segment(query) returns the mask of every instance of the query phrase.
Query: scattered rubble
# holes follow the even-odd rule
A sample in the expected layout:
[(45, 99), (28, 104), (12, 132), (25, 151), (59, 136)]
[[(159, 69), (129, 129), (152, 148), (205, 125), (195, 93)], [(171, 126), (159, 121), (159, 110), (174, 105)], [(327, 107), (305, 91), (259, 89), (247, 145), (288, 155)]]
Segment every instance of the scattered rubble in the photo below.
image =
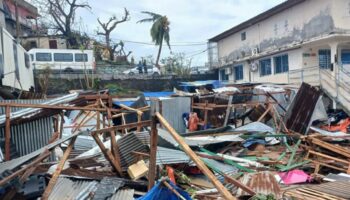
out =
[(298, 88), (285, 85), (222, 85), (210, 81), (184, 84), (173, 93), (148, 93), (137, 98), (122, 99), (109, 95), (107, 91), (95, 93), (75, 93), (47, 100), (6, 100), (0, 102), (0, 145), (0, 199), (143, 199), (332, 199), (349, 199), (350, 168), (349, 117), (344, 111), (330, 109), (324, 102), (326, 97), (319, 88), (315, 88), (304, 83)]

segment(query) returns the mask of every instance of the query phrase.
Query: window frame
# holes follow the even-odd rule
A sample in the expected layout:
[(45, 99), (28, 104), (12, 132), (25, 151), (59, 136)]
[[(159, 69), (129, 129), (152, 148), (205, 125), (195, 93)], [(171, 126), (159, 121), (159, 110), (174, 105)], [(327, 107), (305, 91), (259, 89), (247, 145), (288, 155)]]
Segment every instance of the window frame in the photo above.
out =
[[(235, 81), (245, 80), (244, 79), (244, 68), (243, 64), (239, 65), (235, 65), (233, 68), (234, 72), (234, 77)], [(240, 69), (241, 67), (241, 71)], [(238, 70), (238, 74), (237, 72)]]
[(242, 32), (241, 33), (241, 41), (245, 41), (246, 39), (246, 35), (247, 37), (246, 32), (246, 31)]
[(330, 69), (331, 67), (331, 50), (329, 49), (319, 49), (318, 52), (318, 63), (320, 68), (323, 69)]
[[(259, 73), (260, 77), (272, 75), (272, 63), (271, 58), (267, 58), (259, 60)], [(265, 62), (266, 62), (269, 61), (269, 70), (264, 69), (263, 71), (262, 67), (263, 69), (263, 64), (265, 64)], [(264, 73), (261, 72), (265, 71), (264, 72)], [(265, 65), (264, 67), (266, 67)], [(268, 73), (265, 73), (266, 72)]]
[[(289, 55), (287, 54), (280, 54), (282, 55), (274, 56), (273, 60), (274, 58), (274, 74), (280, 74), (287, 73), (289, 70)], [(280, 60), (279, 64), (281, 64), (280, 66), (276, 65), (278, 64), (277, 59), (281, 59)], [(277, 70), (279, 66), (280, 67), (282, 68), (279, 70)], [(286, 60), (282, 60), (285, 58), (286, 58)], [(286, 63), (286, 67), (285, 65)]]
[[(52, 53), (38, 52), (36, 52), (35, 55), (35, 61), (44, 62), (52, 62)], [(38, 59), (38, 55), (40, 54), (44, 54), (49, 55), (49, 58), (51, 59), (47, 60)]]
[[(341, 52), (341, 63), (342, 65), (345, 64), (347, 65), (350, 64), (350, 49), (342, 49)], [(348, 61), (346, 62), (344, 62), (344, 56), (345, 58), (344, 54), (349, 54), (347, 55)]]
[[(77, 62), (88, 62), (88, 54), (86, 53), (74, 53), (74, 61)], [(82, 57), (80, 58), (86, 58), (86, 60), (82, 59), (81, 60), (77, 60), (77, 55), (80, 56)]]
[[(73, 53), (52, 53), (54, 54), (53, 57), (54, 62), (74, 62), (74, 58)], [(59, 60), (56, 60), (56, 56), (57, 56), (60, 55), (70, 55), (71, 60), (70, 58), (70, 60), (66, 60), (66, 59), (64, 56), (62, 60), (58, 59)]]

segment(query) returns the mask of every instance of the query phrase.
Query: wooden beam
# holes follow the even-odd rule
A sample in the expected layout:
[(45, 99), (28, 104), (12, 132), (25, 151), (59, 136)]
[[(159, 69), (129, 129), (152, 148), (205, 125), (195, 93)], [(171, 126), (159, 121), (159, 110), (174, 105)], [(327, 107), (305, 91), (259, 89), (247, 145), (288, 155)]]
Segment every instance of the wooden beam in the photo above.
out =
[(157, 152), (158, 136), (157, 124), (157, 120), (156, 116), (152, 116), (151, 130), (150, 143), (150, 159), (149, 163), (148, 182), (148, 190), (151, 190), (153, 187), (155, 182), (156, 172), (156, 156)]
[(40, 155), (34, 160), (29, 164), (15, 172), (6, 177), (1, 180), (0, 181), (0, 186), (1, 186), (7, 183), (14, 178), (18, 176), (22, 173), (26, 171), (28, 169), (36, 165), (42, 161), (43, 160), (50, 155), (50, 153), (46, 148), (41, 155)]
[(256, 195), (256, 191), (255, 193), (252, 189), (231, 177), (225, 174), (224, 173), (224, 177), (227, 182), (232, 184), (240, 188), (244, 191), (253, 196)]
[(189, 157), (195, 162), (197, 166), (209, 179), (225, 199), (231, 200), (235, 200), (236, 199), (222, 184), (214, 175), (203, 162), (192, 150), (186, 143), (183, 139), (175, 130), (163, 117), (160, 113), (156, 112), (156, 115), (161, 124), (167, 129), (172, 136), (179, 144)]
[(74, 146), (77, 136), (76, 136), (72, 138), (66, 150), (65, 151), (63, 156), (56, 168), (56, 169), (49, 182), (41, 198), (43, 200), (48, 200), (49, 197), (53, 189), (60, 174), (63, 169), (64, 165), (70, 154)]
[(107, 149), (104, 145), (100, 139), (99, 139), (97, 134), (92, 134), (92, 136), (96, 142), (97, 144), (100, 148), (105, 157), (110, 163), (118, 173), (121, 176), (123, 176), (122, 170), (120, 164), (113, 156), (113, 155), (110, 150)]
[(115, 131), (126, 129), (135, 128), (138, 126), (142, 126), (142, 127), (146, 126), (150, 126), (151, 124), (151, 120), (146, 120), (148, 121), (144, 121), (137, 123), (131, 123), (124, 125), (115, 126), (103, 129), (97, 130), (92, 132), (91, 134), (96, 134), (94, 133), (98, 134), (108, 132), (110, 132), (114, 130)]
[(10, 153), (11, 146), (11, 141), (10, 124), (10, 120), (11, 122), (10, 116), (11, 112), (11, 108), (10, 106), (6, 106), (5, 113), (6, 117), (5, 126), (5, 160), (8, 161), (12, 158), (10, 158), (11, 152)]

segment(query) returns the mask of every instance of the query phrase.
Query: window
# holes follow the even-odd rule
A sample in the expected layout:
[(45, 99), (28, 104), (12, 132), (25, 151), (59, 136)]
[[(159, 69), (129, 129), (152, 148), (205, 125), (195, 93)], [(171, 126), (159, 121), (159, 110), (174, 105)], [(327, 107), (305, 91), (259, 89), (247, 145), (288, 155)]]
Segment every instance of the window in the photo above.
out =
[(328, 49), (320, 49), (319, 52), (319, 64), (320, 68), (325, 69), (330, 69), (331, 67), (331, 51)]
[(271, 60), (270, 58), (268, 59), (260, 60), (260, 76), (262, 76), (271, 75), (272, 71), (271, 73)]
[(235, 66), (234, 69), (234, 74), (236, 82), (238, 80), (243, 80), (243, 65), (237, 65), (239, 66)]
[(247, 40), (246, 39), (246, 32), (242, 32), (244, 33), (241, 33), (241, 41)]
[(54, 61), (59, 62), (73, 62), (73, 54), (71, 53), (54, 53)]
[(37, 42), (35, 41), (30, 41), (30, 49), (35, 48), (37, 48)]
[(76, 53), (75, 56), (75, 62), (87, 62), (88, 61), (88, 57), (87, 54), (83, 53)]
[(275, 74), (281, 73), (288, 72), (289, 68), (288, 57), (287, 53), (286, 55), (283, 55), (274, 57), (275, 70)]
[(49, 40), (49, 48), (52, 49), (57, 49), (57, 40)]
[(220, 80), (223, 81), (228, 81), (229, 79), (228, 75), (225, 73), (225, 69), (221, 70), (220, 71)]
[(341, 53), (341, 63), (344, 64), (350, 64), (350, 50), (348, 49), (344, 50), (342, 50)]
[(36, 61), (52, 61), (52, 57), (51, 53), (36, 53)]
[(30, 59), (29, 54), (25, 53), (24, 52), (25, 63), (25, 67), (29, 69), (30, 67)]

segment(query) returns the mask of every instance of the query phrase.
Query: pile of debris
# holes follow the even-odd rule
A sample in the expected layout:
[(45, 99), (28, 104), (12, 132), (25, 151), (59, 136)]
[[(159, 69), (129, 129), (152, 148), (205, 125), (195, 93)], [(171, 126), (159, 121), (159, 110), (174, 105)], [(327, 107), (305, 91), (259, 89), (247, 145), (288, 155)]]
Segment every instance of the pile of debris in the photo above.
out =
[(350, 119), (344, 111), (328, 109), (331, 104), (321, 90), (304, 83), (299, 88), (283, 85), (232, 85), (220, 86), (210, 85), (206, 82), (201, 84), (184, 84), (189, 90), (172, 93), (146, 93), (137, 98), (123, 100), (109, 95), (107, 91), (96, 93), (75, 93), (48, 100), (8, 100), (0, 102), (0, 122), (2, 126), (0, 130), (0, 199), (143, 199), (306, 199), (350, 199), (350, 152), (348, 128)]

